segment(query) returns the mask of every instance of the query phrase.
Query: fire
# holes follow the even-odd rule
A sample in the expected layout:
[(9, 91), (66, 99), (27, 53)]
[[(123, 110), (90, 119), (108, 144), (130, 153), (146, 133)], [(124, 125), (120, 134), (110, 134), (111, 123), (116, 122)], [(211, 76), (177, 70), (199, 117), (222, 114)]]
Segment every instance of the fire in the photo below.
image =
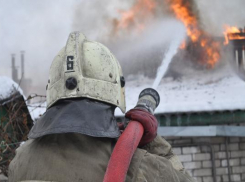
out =
[(225, 40), (224, 45), (227, 45), (229, 42), (229, 40), (240, 39), (245, 39), (245, 35), (241, 35), (240, 33), (244, 33), (235, 26), (233, 26), (225, 25), (224, 27), (225, 31), (223, 33), (225, 37)]
[(199, 37), (200, 37), (201, 33), (196, 27), (198, 27), (198, 25), (196, 17), (189, 11), (188, 7), (184, 6), (182, 6), (183, 2), (183, 0), (173, 0), (169, 1), (169, 0), (168, 1), (170, 4), (171, 8), (175, 14), (177, 18), (177, 19), (181, 20), (184, 24), (187, 30), (187, 34), (191, 39), (194, 42), (198, 41)]
[[(205, 60), (201, 62), (208, 63), (208, 67), (214, 67), (215, 65), (218, 61), (220, 57), (220, 43), (214, 40), (206, 33), (201, 29), (199, 23), (198, 24), (198, 19), (196, 15), (193, 11), (191, 2), (188, 0), (167, 0), (167, 1), (170, 6), (170, 8), (175, 15), (177, 19), (181, 20), (185, 26), (187, 31), (187, 34), (192, 43), (195, 44), (195, 48), (200, 47), (203, 49), (205, 56)], [(183, 48), (186, 43), (181, 44), (181, 48)]]
[[(213, 39), (206, 33), (201, 29), (198, 19), (192, 8), (194, 0), (165, 0), (169, 6), (171, 11), (173, 12), (176, 18), (183, 22), (186, 28), (187, 35), (194, 49), (199, 51), (195, 51), (200, 53), (199, 55), (195, 56), (198, 61), (209, 67), (214, 67), (218, 61), (220, 57), (220, 48), (221, 44)], [(146, 26), (146, 22), (151, 18), (156, 16), (160, 13), (158, 11), (160, 6), (163, 5), (164, 7), (164, 2), (156, 0), (136, 0), (135, 4), (129, 10), (125, 11), (120, 11), (121, 17), (120, 19), (114, 19), (114, 35), (118, 34), (118, 32), (126, 30), (130, 30), (131, 32), (136, 29), (140, 33)], [(189, 44), (185, 40), (180, 47), (182, 49), (187, 48)]]
[(145, 27), (144, 21), (150, 18), (155, 10), (156, 4), (154, 1), (150, 0), (137, 0), (137, 1), (130, 10), (120, 10), (119, 12), (121, 15), (121, 19), (119, 20), (115, 19), (114, 22), (115, 26), (114, 31), (116, 34), (118, 31), (119, 30), (125, 30), (135, 28), (138, 32), (142, 31)]

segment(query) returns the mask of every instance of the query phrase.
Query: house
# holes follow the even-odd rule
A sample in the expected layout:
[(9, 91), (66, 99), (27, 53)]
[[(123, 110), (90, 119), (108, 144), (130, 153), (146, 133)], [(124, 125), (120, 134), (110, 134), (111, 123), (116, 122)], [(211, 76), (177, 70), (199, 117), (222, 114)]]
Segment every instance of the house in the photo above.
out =
[[(157, 90), (161, 96), (161, 101), (155, 112), (155, 114), (159, 122), (159, 126), (158, 133), (165, 138), (171, 143), (174, 151), (179, 157), (185, 167), (189, 172), (198, 182), (239, 181), (245, 181), (245, 82), (235, 75), (227, 67), (220, 70), (212, 70), (198, 71), (194, 73), (177, 80), (170, 78), (163, 78)], [(145, 88), (151, 87), (154, 80), (142, 76), (137, 79), (126, 83), (126, 97), (127, 111), (136, 105), (139, 93)], [(123, 119), (123, 115), (117, 108), (116, 113), (118, 120)]]
[(7, 175), (8, 166), (11, 160), (15, 154), (15, 149), (19, 146), (21, 142), (27, 140), (27, 135), (29, 131), (33, 124), (33, 122), (26, 104), (26, 99), (23, 94), (23, 91), (19, 87), (13, 80), (9, 78), (4, 76), (0, 76), (0, 86), (1, 84), (0, 91), (0, 170), (3, 174)]

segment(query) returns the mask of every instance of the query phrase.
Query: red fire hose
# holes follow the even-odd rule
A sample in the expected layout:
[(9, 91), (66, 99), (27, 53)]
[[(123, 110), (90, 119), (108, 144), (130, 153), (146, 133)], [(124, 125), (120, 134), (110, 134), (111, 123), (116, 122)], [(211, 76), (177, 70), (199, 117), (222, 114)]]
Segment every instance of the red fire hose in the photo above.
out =
[(128, 125), (118, 140), (115, 146), (108, 164), (106, 172), (104, 178), (103, 182), (124, 182), (126, 178), (127, 173), (132, 157), (142, 137), (144, 130), (142, 125), (138, 122), (134, 121), (130, 121)]

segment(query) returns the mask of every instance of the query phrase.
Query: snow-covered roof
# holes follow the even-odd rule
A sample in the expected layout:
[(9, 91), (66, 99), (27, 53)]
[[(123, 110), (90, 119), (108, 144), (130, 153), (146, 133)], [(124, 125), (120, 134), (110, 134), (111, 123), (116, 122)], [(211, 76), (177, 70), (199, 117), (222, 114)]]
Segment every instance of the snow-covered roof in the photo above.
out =
[[(19, 92), (23, 97), (26, 101), (25, 95), (24, 97), (23, 92), (22, 90), (17, 83), (12, 80), (11, 78), (4, 76), (0, 76), (0, 101), (2, 101), (3, 99), (4, 103), (5, 103), (4, 99), (7, 99), (17, 92)], [(41, 103), (27, 104), (28, 108), (28, 109), (33, 120), (37, 119), (38, 118), (46, 111), (46, 102), (43, 102)], [(7, 102), (10, 100), (6, 101)]]
[[(156, 114), (161, 113), (171, 113), (194, 112), (203, 112), (224, 111), (245, 110), (245, 82), (238, 77), (234, 74), (226, 70), (220, 71), (211, 71), (207, 70), (202, 72), (199, 71), (194, 73), (176, 80), (174, 80), (171, 78), (163, 78), (157, 90), (160, 94), (161, 100), (159, 105), (155, 112)], [(131, 76), (126, 83), (126, 101), (127, 111), (136, 106), (139, 94), (143, 89), (151, 87), (155, 79), (150, 79), (141, 75), (137, 76)], [(33, 119), (39, 118), (46, 110), (46, 103), (45, 102), (40, 105), (39, 103), (36, 108), (32, 106), (33, 107), (28, 107)], [(117, 107), (115, 114), (117, 116), (123, 116), (124, 114)]]
[[(202, 112), (223, 111), (230, 110), (228, 111), (239, 110), (245, 110), (245, 82), (232, 73), (227, 73), (226, 70), (221, 72), (209, 71), (198, 72), (194, 74), (189, 75), (177, 80), (173, 80), (172, 78), (163, 78), (157, 90), (160, 95), (161, 99), (160, 104), (154, 113), (170, 113), (193, 112)], [(126, 101), (127, 111), (136, 106), (139, 93), (144, 89), (152, 86), (154, 79), (146, 78), (142, 76), (132, 77), (132, 80), (126, 83)], [(116, 109), (115, 115), (119, 116), (123, 115), (119, 109)]]
[(23, 94), (23, 93), (22, 89), (18, 86), (19, 85), (10, 78), (5, 76), (0, 76), (0, 100), (3, 100), (9, 98), (9, 97), (17, 92), (19, 92), (22, 96)]

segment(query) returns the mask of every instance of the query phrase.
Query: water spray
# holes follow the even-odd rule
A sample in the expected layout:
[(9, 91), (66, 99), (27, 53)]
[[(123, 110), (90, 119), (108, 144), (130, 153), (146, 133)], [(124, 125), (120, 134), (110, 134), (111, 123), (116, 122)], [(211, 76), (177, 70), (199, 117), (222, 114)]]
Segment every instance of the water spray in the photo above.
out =
[(158, 85), (159, 85), (162, 78), (165, 74), (167, 70), (172, 59), (177, 52), (178, 48), (179, 48), (181, 43), (184, 39), (185, 35), (185, 31), (183, 28), (183, 30), (178, 32), (178, 33), (174, 39), (171, 43), (167, 53), (166, 54), (164, 58), (160, 67), (158, 68), (157, 75), (154, 82), (152, 87), (153, 89), (157, 89)]
[[(129, 121), (128, 125), (118, 140), (113, 151), (107, 167), (106, 174), (105, 174), (103, 182), (124, 182), (126, 178), (127, 172), (133, 155), (138, 146), (139, 143), (142, 137), (144, 132), (144, 128), (139, 122), (135, 121)], [(173, 57), (176, 53), (179, 46), (184, 38), (185, 33), (184, 28), (182, 32), (179, 30), (177, 35), (171, 43), (168, 51), (161, 65), (158, 70), (157, 76), (152, 87), (154, 88), (149, 88), (145, 89), (139, 94), (139, 98), (135, 108), (144, 110), (154, 115), (155, 108), (156, 109), (160, 102), (160, 97), (157, 91), (155, 90), (159, 84), (167, 69)]]

